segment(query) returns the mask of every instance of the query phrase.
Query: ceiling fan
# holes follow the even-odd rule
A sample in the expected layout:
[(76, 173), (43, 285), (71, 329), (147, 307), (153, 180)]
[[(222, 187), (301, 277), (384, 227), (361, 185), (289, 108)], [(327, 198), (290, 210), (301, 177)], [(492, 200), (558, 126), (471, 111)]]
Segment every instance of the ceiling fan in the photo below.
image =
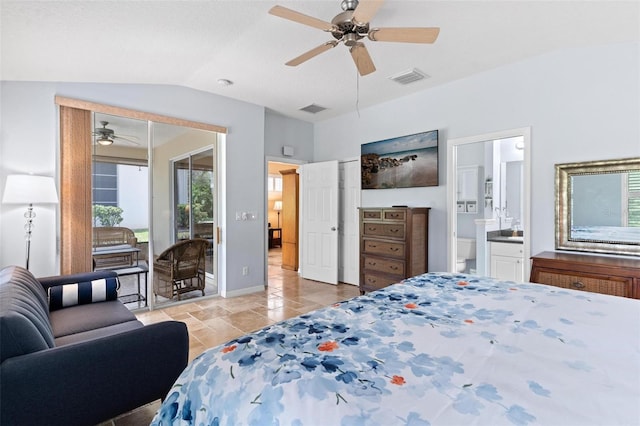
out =
[(128, 135), (116, 135), (113, 129), (107, 128), (109, 122), (105, 121), (100, 121), (100, 124), (104, 127), (95, 128), (93, 135), (96, 136), (95, 142), (101, 145), (105, 146), (112, 145), (116, 139), (120, 140), (136, 145), (141, 145), (133, 139), (137, 139), (137, 137)]
[(434, 43), (439, 35), (439, 27), (422, 27), (378, 28), (370, 26), (370, 22), (382, 4), (384, 0), (342, 0), (341, 5), (343, 11), (337, 15), (329, 22), (280, 6), (275, 6), (269, 10), (269, 14), (323, 30), (331, 33), (335, 40), (331, 40), (289, 61), (285, 65), (296, 66), (336, 46), (342, 42), (348, 47), (360, 75), (362, 76), (373, 73), (376, 69), (364, 43), (360, 40), (366, 37), (372, 41), (400, 42), (411, 43)]

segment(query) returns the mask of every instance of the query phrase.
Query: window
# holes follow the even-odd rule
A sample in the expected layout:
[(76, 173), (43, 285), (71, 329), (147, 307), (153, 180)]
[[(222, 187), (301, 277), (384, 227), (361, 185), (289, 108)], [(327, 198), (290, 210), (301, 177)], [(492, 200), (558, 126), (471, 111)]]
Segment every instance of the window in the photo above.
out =
[(96, 204), (110, 206), (117, 206), (118, 202), (118, 187), (117, 183), (118, 179), (117, 164), (113, 163), (95, 162), (93, 164), (93, 204)]
[(628, 227), (640, 227), (640, 172), (634, 171), (630, 171), (628, 174)]
[(268, 178), (268, 191), (271, 192), (282, 192), (282, 177), (278, 175), (269, 175)]

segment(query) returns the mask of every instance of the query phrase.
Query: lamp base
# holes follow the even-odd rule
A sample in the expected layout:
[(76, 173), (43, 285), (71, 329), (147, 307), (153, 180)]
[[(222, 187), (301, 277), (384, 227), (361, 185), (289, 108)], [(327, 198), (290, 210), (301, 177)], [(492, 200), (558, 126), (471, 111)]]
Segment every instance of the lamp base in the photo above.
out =
[(24, 215), (27, 221), (24, 227), (26, 234), (25, 239), (26, 237), (26, 263), (25, 268), (29, 271), (30, 255), (30, 247), (31, 237), (33, 226), (33, 219), (37, 216), (33, 210), (33, 204), (29, 204), (28, 208)]

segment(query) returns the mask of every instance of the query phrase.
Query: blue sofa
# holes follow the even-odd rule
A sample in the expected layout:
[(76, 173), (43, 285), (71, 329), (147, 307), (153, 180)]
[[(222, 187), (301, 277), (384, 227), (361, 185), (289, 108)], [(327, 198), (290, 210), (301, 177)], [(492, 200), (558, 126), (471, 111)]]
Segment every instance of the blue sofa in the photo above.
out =
[(188, 333), (185, 323), (173, 321), (144, 325), (118, 300), (115, 288), (118, 279), (112, 270), (37, 279), (25, 269), (15, 265), (0, 270), (0, 425), (93, 425), (107, 420), (145, 404), (164, 397), (188, 361)]

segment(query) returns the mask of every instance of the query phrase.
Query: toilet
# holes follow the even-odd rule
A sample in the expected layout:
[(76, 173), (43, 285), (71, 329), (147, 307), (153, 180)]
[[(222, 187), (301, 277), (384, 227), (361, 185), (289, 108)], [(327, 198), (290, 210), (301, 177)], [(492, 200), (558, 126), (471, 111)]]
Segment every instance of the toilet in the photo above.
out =
[(457, 238), (457, 255), (456, 268), (457, 272), (465, 272), (467, 269), (467, 265), (469, 260), (474, 260), (476, 257), (476, 240), (468, 238)]

